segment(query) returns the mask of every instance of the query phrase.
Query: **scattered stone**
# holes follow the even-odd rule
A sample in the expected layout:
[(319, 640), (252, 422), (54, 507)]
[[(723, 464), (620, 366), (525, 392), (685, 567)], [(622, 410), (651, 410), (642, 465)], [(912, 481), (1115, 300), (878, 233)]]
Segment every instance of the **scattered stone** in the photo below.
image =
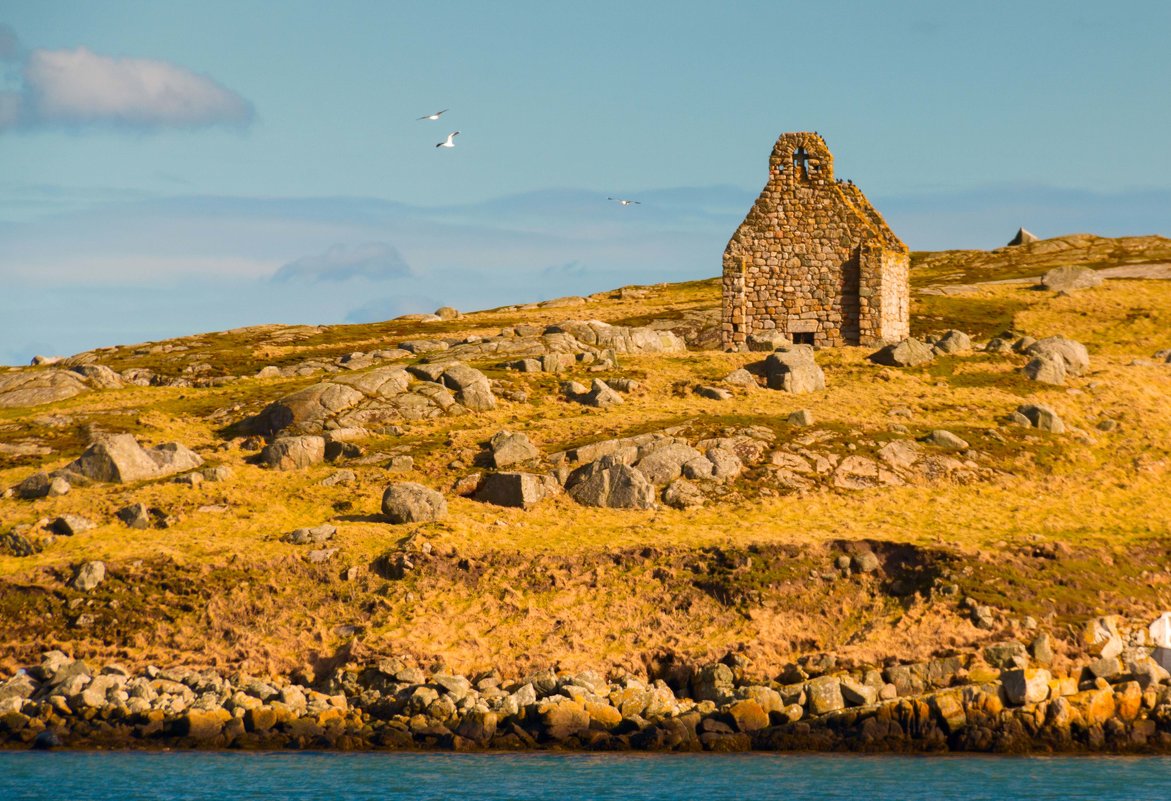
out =
[(517, 472), (487, 474), (474, 495), (475, 500), (499, 506), (529, 509), (547, 496), (545, 477), (529, 473)]
[(708, 385), (697, 385), (694, 389), (695, 394), (707, 399), (722, 401), (733, 399), (732, 392), (722, 388)]
[(1051, 385), (1064, 385), (1067, 373), (1066, 363), (1064, 359), (1051, 355), (1043, 355), (1033, 358), (1023, 369), (1025, 374), (1030, 380)]
[(958, 451), (967, 450), (970, 446), (968, 442), (951, 432), (941, 429), (937, 429), (930, 432), (922, 441), (932, 444), (947, 450), (956, 450)]
[(824, 371), (815, 363), (813, 347), (806, 345), (794, 345), (788, 349), (774, 352), (765, 361), (764, 367), (769, 388), (797, 394), (808, 393), (825, 389), (825, 380)]
[(81, 516), (70, 514), (65, 514), (55, 519), (50, 525), (49, 530), (56, 534), (64, 536), (72, 536), (80, 533), (97, 528), (97, 524), (87, 518)]
[(1081, 376), (1089, 368), (1089, 356), (1086, 347), (1077, 341), (1061, 336), (1053, 336), (1032, 342), (1022, 350), (1027, 355), (1035, 357), (1046, 356), (1052, 358), (1060, 358), (1064, 360), (1068, 375)]
[(203, 475), (200, 473), (188, 473), (173, 477), (172, 479), (172, 483), (183, 484), (189, 486), (194, 487), (202, 483), (204, 479)]
[(754, 387), (758, 386), (755, 376), (747, 370), (743, 368), (738, 368), (730, 373), (722, 379), (724, 382), (735, 386)]
[(639, 382), (633, 379), (625, 377), (612, 378), (608, 383), (611, 388), (621, 392), (628, 393), (637, 390), (640, 386)]
[(320, 486), (328, 487), (351, 484), (357, 482), (357, 477), (353, 470), (346, 469), (336, 471), (329, 476), (319, 482)]
[(454, 483), (451, 490), (453, 494), (462, 497), (467, 497), (473, 495), (480, 487), (483, 481), (483, 474), (476, 472), (458, 478)]
[(965, 333), (954, 329), (948, 331), (935, 341), (933, 346), (936, 353), (952, 355), (970, 351), (972, 347), (971, 338)]
[(792, 425), (801, 426), (809, 426), (814, 424), (814, 415), (809, 409), (803, 409), (791, 413), (787, 418), (787, 422)]
[(668, 442), (668, 444), (655, 447), (640, 458), (634, 466), (643, 474), (650, 483), (657, 485), (665, 485), (682, 475), (684, 465), (704, 457), (697, 450), (683, 442)]
[(935, 358), (935, 352), (933, 348), (914, 338), (907, 338), (898, 343), (886, 346), (867, 357), (875, 364), (898, 367), (914, 367), (932, 362)]
[(490, 382), (482, 372), (459, 362), (455, 362), (446, 366), (440, 378), (440, 383), (455, 392), (455, 400), (464, 407), (473, 411), (487, 411), (496, 408), (496, 400), (491, 390)]
[(744, 468), (743, 462), (736, 452), (730, 449), (721, 447), (714, 447), (707, 450), (705, 456), (712, 466), (712, 478), (722, 481), (731, 480), (740, 475)]
[(0, 552), (8, 553), (17, 557), (25, 557), (34, 555), (40, 551), (40, 547), (26, 536), (16, 531), (8, 531), (0, 534)]
[(432, 522), (440, 519), (446, 515), (448, 505), (441, 494), (423, 485), (411, 482), (401, 482), (387, 486), (382, 501), (382, 512), (392, 524), (424, 522)]
[(85, 592), (89, 592), (96, 588), (106, 579), (106, 568), (104, 563), (100, 561), (87, 561), (77, 569), (70, 583), (73, 588)]
[(1041, 430), (1056, 433), (1062, 433), (1066, 430), (1062, 420), (1054, 410), (1047, 406), (1036, 404), (1026, 404), (1018, 407), (1016, 412), (1027, 420), (1030, 425)]
[(448, 306), (443, 306), (434, 311), (435, 316), (444, 321), (457, 319), (461, 316), (460, 312), (455, 308)]
[(489, 441), (493, 466), (500, 469), (540, 458), (540, 450), (522, 433), (503, 430), (493, 435)]
[(151, 517), (146, 506), (140, 503), (136, 503), (119, 509), (116, 513), (116, 517), (120, 520), (128, 527), (134, 529), (146, 529), (151, 527), (152, 523)]
[(323, 437), (311, 435), (280, 437), (276, 439), (262, 450), (259, 457), (260, 463), (277, 470), (285, 471), (305, 468), (325, 461), (325, 441)]
[(1070, 292), (1097, 287), (1104, 283), (1104, 278), (1096, 271), (1091, 268), (1083, 266), (1065, 266), (1054, 268), (1045, 273), (1041, 280), (1041, 287), (1054, 292)]
[(280, 541), (298, 545), (322, 545), (334, 537), (337, 531), (335, 526), (328, 524), (323, 524), (318, 526), (307, 528), (299, 528), (282, 536)]
[(210, 482), (223, 482), (229, 480), (233, 474), (232, 468), (226, 465), (220, 465), (212, 467), (207, 467), (202, 472), (203, 479)]
[(572, 398), (585, 405), (594, 407), (603, 408), (623, 403), (623, 397), (605, 382), (600, 379), (594, 379), (588, 392)]
[(880, 570), (881, 564), (877, 556), (871, 551), (864, 551), (854, 555), (850, 558), (850, 564), (855, 572), (867, 574)]
[(71, 489), (70, 483), (64, 478), (57, 476), (51, 476), (44, 472), (38, 472), (27, 478), (15, 487), (15, 493), (19, 498), (31, 500), (46, 497), (54, 497), (67, 494)]

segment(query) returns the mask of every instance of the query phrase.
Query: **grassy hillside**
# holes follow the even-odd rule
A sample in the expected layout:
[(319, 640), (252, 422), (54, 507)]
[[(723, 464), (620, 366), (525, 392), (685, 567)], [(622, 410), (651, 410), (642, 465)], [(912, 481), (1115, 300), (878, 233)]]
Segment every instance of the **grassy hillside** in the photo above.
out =
[[(190, 487), (167, 481), (77, 487), (67, 495), (36, 500), (0, 499), (0, 532), (17, 529), (44, 548), (33, 556), (0, 555), (0, 667), (11, 668), (50, 646), (127, 662), (232, 665), (255, 671), (324, 667), (356, 656), (392, 653), (469, 672), (494, 666), (511, 675), (537, 665), (641, 667), (666, 651), (697, 659), (737, 650), (765, 673), (807, 652), (831, 650), (847, 662), (877, 663), (888, 657), (920, 658), (1019, 633), (1029, 616), (1060, 638), (1091, 613), (1148, 613), (1171, 606), (1171, 414), (1171, 367), (1150, 357), (1171, 344), (1171, 281), (1121, 280), (1060, 297), (1023, 283), (981, 284), (957, 294), (914, 294), (912, 328), (920, 336), (957, 328), (982, 340), (1005, 329), (1038, 337), (1062, 333), (1087, 345), (1091, 370), (1060, 388), (1030, 382), (1020, 373), (1025, 357), (973, 352), (907, 370), (874, 366), (862, 347), (820, 351), (828, 389), (808, 396), (734, 387), (732, 400), (706, 400), (691, 391), (763, 356), (706, 351), (621, 357), (616, 369), (595, 374), (582, 365), (563, 375), (505, 371), (497, 360), (473, 364), (498, 383), (496, 410), (416, 422), (361, 440), (364, 456), (282, 473), (258, 467), (230, 426), (324, 375), (256, 379), (256, 371), (394, 347), (403, 340), (492, 334), (502, 328), (588, 318), (629, 325), (671, 325), (701, 345), (719, 306), (718, 280), (598, 294), (585, 303), (491, 310), (437, 322), (399, 320), (369, 325), (254, 328), (104, 350), (90, 358), (119, 371), (143, 367), (162, 377), (196, 376), (210, 387), (152, 386), (93, 391), (51, 405), (0, 410), (0, 444), (37, 446), (49, 452), (0, 452), (0, 488), (74, 459), (97, 432), (130, 432), (146, 444), (177, 440), (233, 472), (229, 480)], [(488, 505), (451, 493), (496, 430), (524, 431), (545, 454), (609, 438), (678, 427), (690, 441), (753, 427), (772, 438), (767, 450), (807, 448), (834, 459), (873, 455), (886, 443), (946, 428), (971, 444), (954, 472), (897, 485), (848, 490), (829, 483), (785, 484), (767, 458), (730, 483), (714, 489), (701, 509), (633, 511), (584, 507), (562, 494), (525, 511)], [(1057, 240), (988, 253), (915, 254), (915, 287), (967, 284), (1036, 275), (1054, 264), (1154, 263), (1171, 258), (1168, 240), (1103, 240), (1091, 237)], [(438, 523), (394, 526), (379, 516), (381, 492), (396, 480), (416, 481), (445, 492), (451, 513)], [(594, 410), (563, 398), (561, 380), (633, 377), (640, 384), (620, 406)], [(328, 521), (338, 527), (332, 560), (311, 565), (304, 548), (279, 541), (285, 531)], [(1005, 417), (1025, 401), (1052, 406), (1070, 429), (1053, 435), (1008, 424)], [(113, 514), (131, 502), (167, 510), (174, 523), (166, 529), (129, 530)], [(76, 564), (103, 559), (110, 577), (88, 595), (65, 585)], [(45, 524), (70, 512), (100, 524), (72, 537), (48, 537)], [(835, 569), (835, 558), (866, 550), (879, 556), (878, 572), (850, 575)], [(386, 552), (414, 554), (404, 578), (385, 578), (377, 560)], [(971, 603), (996, 609), (996, 626), (979, 628), (971, 621)], [(319, 482), (343, 468), (355, 471), (357, 484), (325, 487)], [(796, 427), (787, 417), (800, 408), (813, 411), (814, 426)], [(392, 472), (386, 465), (396, 453), (414, 457), (411, 470)]]

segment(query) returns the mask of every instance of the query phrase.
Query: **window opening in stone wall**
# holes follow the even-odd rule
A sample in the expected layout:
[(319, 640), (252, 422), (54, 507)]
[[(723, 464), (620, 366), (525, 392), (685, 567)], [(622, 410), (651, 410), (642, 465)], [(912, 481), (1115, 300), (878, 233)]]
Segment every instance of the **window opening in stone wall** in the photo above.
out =
[(803, 146), (799, 146), (793, 153), (793, 161), (794, 167), (800, 167), (804, 178), (808, 180), (810, 171), (809, 162), (811, 157)]
[(814, 332), (796, 332), (791, 334), (791, 337), (794, 344), (809, 345), (815, 345), (815, 336)]

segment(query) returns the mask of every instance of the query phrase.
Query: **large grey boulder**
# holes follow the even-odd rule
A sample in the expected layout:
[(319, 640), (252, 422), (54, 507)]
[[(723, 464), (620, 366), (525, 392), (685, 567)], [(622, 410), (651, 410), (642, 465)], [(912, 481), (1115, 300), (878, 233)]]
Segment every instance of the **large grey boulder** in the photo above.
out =
[(1059, 415), (1050, 407), (1038, 404), (1026, 404), (1018, 407), (1017, 413), (1027, 419), (1032, 426), (1042, 430), (1054, 433), (1061, 433), (1065, 432), (1065, 426)]
[(382, 511), (391, 523), (399, 524), (403, 523), (432, 522), (444, 517), (447, 512), (446, 499), (438, 492), (415, 482), (400, 482), (388, 486), (384, 492), (382, 503)]
[(764, 365), (768, 388), (798, 394), (814, 392), (825, 388), (825, 380), (824, 371), (815, 363), (813, 347), (806, 345), (795, 345), (772, 353), (765, 361)]
[(1064, 291), (1068, 292), (1092, 288), (1099, 286), (1104, 282), (1103, 276), (1091, 268), (1083, 266), (1062, 266), (1050, 270), (1042, 277), (1041, 284), (1045, 289), (1056, 292)]
[(845, 703), (842, 693), (840, 680), (834, 676), (824, 676), (810, 680), (806, 685), (807, 708), (812, 715), (820, 715), (845, 708)]
[(566, 485), (569, 495), (577, 502), (588, 506), (612, 508), (641, 509), (650, 509), (655, 507), (655, 488), (641, 472), (623, 463), (617, 455), (608, 455), (578, 469), (571, 474)]
[(933, 348), (914, 338), (907, 338), (898, 343), (889, 345), (872, 354), (867, 358), (874, 363), (887, 366), (904, 367), (911, 367), (929, 363), (935, 359), (935, 352)]
[(489, 446), (494, 467), (500, 469), (539, 458), (540, 452), (524, 433), (503, 430), (496, 433), (489, 441)]
[(1033, 358), (1024, 368), (1024, 373), (1030, 380), (1051, 385), (1064, 385), (1067, 372), (1066, 361), (1058, 356), (1046, 354)]
[(519, 472), (507, 472), (505, 473), (492, 473), (485, 476), (479, 488), (473, 496), (475, 500), (500, 506), (529, 509), (547, 496), (547, 485), (545, 477), (529, 473)]
[(259, 458), (261, 464), (282, 471), (300, 469), (325, 461), (325, 439), (319, 436), (303, 435), (278, 438), (261, 450)]
[(148, 455), (158, 467), (160, 475), (171, 475), (196, 469), (202, 466), (204, 460), (192, 450), (177, 442), (170, 442), (157, 446), (146, 451)]
[(96, 588), (106, 579), (106, 568), (104, 563), (100, 561), (89, 561), (84, 563), (78, 568), (70, 582), (70, 586), (84, 592), (89, 592)]
[(164, 477), (200, 466), (203, 462), (201, 457), (178, 443), (167, 443), (148, 450), (143, 448), (131, 434), (120, 434), (103, 437), (92, 444), (80, 457), (65, 468), (66, 473), (75, 473), (95, 481), (114, 483), (122, 483)]
[(1053, 336), (1035, 341), (1024, 350), (1025, 354), (1034, 357), (1047, 357), (1063, 359), (1069, 375), (1078, 376), (1084, 373), (1089, 366), (1090, 361), (1087, 349), (1083, 344), (1063, 336)]
[(686, 444), (674, 442), (656, 447), (641, 458), (634, 466), (651, 484), (664, 485), (680, 477), (685, 464), (704, 457), (700, 452)]
[(964, 353), (970, 351), (972, 346), (970, 337), (965, 333), (961, 331), (952, 329), (948, 331), (934, 343), (934, 348), (937, 353), (942, 354), (955, 354)]

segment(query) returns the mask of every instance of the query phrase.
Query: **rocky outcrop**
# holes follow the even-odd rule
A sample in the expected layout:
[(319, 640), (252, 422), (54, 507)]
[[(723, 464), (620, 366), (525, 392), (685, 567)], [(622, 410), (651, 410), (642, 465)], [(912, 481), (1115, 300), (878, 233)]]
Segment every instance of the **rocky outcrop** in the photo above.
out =
[(0, 375), (0, 408), (11, 408), (41, 405), (67, 399), (88, 391), (90, 387), (83, 377), (68, 370), (51, 369), (49, 370), (24, 370)]
[(337, 376), (284, 397), (244, 423), (245, 430), (269, 436), (279, 433), (300, 434), (320, 434), (328, 428), (353, 428), (376, 429), (398, 421), (422, 419), (494, 408), (496, 402), (487, 379), (481, 372), (458, 362), (445, 363), (426, 380), (419, 380), (404, 368), (389, 366), (351, 375)]
[(485, 476), (473, 496), (475, 500), (499, 506), (529, 509), (554, 492), (560, 490), (560, 486), (551, 477), (521, 472), (505, 472), (503, 473), (491, 473)]

